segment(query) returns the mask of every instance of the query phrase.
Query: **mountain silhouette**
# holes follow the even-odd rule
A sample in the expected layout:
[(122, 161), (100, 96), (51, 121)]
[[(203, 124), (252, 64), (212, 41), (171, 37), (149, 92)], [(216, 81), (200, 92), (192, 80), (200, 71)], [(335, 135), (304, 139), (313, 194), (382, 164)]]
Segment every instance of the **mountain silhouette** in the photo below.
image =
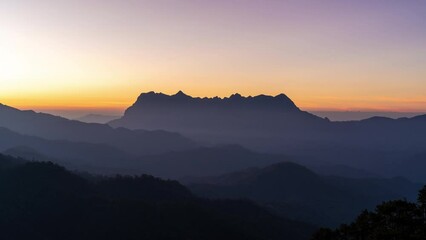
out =
[[(14, 157), (25, 159), (31, 161), (48, 162), (53, 160), (49, 157), (28, 146), (15, 146), (17, 147), (12, 147), (2, 152), (2, 154)], [(4, 133), (4, 131), (0, 130), (1, 133)]]
[[(211, 147), (204, 147), (183, 151), (178, 151), (161, 154), (133, 156), (108, 145), (56, 140), (48, 140), (37, 137), (19, 134), (4, 128), (0, 128), (0, 151), (7, 155), (18, 157), (31, 161), (49, 161), (60, 164), (74, 170), (105, 174), (150, 174), (159, 177), (174, 179), (183, 179), (188, 176), (195, 176), (202, 177), (227, 173), (253, 167), (263, 167), (273, 163), (294, 160), (291, 156), (257, 153), (237, 145), (227, 145)], [(365, 177), (364, 173), (345, 166), (334, 166), (322, 165), (316, 172), (332, 175)]]
[(97, 123), (104, 124), (116, 119), (120, 117), (118, 116), (107, 115), (97, 114), (88, 114), (81, 117), (74, 119), (81, 122), (92, 123)]
[(194, 192), (203, 197), (240, 199), (244, 198), (252, 200), (283, 216), (313, 223), (322, 226), (334, 226), (353, 219), (360, 211), (366, 208), (370, 208), (383, 201), (398, 198), (406, 198), (415, 199), (417, 191), (422, 186), (401, 178), (385, 179), (372, 178), (356, 179), (332, 176), (321, 176), (301, 165), (289, 162), (283, 162), (262, 168), (254, 168), (214, 177), (194, 178), (186, 178), (185, 182)]
[(253, 134), (261, 136), (266, 133), (271, 134), (275, 133), (277, 126), (282, 125), (283, 121), (291, 121), (298, 125), (301, 122), (321, 121), (322, 119), (306, 112), (301, 111), (286, 95), (281, 94), (274, 97), (265, 95), (261, 95), (253, 97), (244, 97), (239, 94), (235, 94), (225, 98), (213, 97), (215, 98), (193, 98), (180, 91), (174, 95), (169, 95), (151, 92), (141, 94), (133, 105), (126, 110), (124, 116), (120, 119), (112, 121), (108, 124), (115, 127), (125, 127), (133, 129), (147, 129), (151, 130), (160, 129), (179, 132), (191, 136), (196, 136), (206, 134), (211, 134), (220, 136), (247, 135)]
[(104, 144), (97, 144), (81, 142), (75, 142), (63, 140), (49, 140), (38, 137), (19, 134), (4, 128), (0, 128), (0, 151), (7, 155), (18, 157), (31, 161), (51, 161), (75, 170), (106, 174), (115, 174), (119, 173), (124, 174), (150, 174), (159, 177), (178, 179), (187, 176), (207, 176), (227, 173), (250, 167), (259, 167), (282, 161), (289, 158), (281, 155), (263, 154), (254, 152), (236, 145), (228, 145), (212, 147), (201, 147), (189, 150), (172, 152), (152, 155), (140, 155), (136, 156), (128, 154), (120, 149)]
[(5, 154), (22, 158), (31, 161), (51, 161), (65, 166), (71, 169), (77, 169), (83, 171), (89, 171), (97, 173), (118, 173), (123, 172), (123, 169), (132, 168), (133, 164), (133, 157), (125, 152), (105, 144), (99, 144), (79, 142), (75, 142), (63, 140), (47, 140), (39, 137), (24, 135), (0, 127), (0, 151)]
[(42, 113), (37, 113), (33, 111), (23, 111), (10, 107), (4, 105), (0, 105), (0, 126), (22, 134), (36, 136), (52, 140), (67, 140), (77, 142), (83, 142), (99, 144), (106, 144), (124, 151), (128, 153), (137, 155), (144, 154), (161, 153), (176, 150), (183, 150), (197, 147), (193, 141), (178, 134), (164, 131), (152, 131), (136, 130), (134, 131), (122, 128), (116, 129), (104, 124), (86, 123), (70, 120), (64, 118)]
[[(150, 174), (159, 177), (174, 179), (182, 179), (187, 176), (197, 176), (202, 177), (223, 174), (251, 167), (263, 167), (270, 164), (294, 159), (290, 156), (260, 153), (254, 152), (237, 145), (227, 145), (211, 147), (201, 147), (194, 149), (183, 151), (152, 155), (146, 155), (134, 156), (130, 155), (125, 152), (105, 144), (96, 144), (58, 140), (48, 140), (37, 137), (19, 134), (4, 128), (0, 128), (0, 151), (7, 155), (18, 157), (31, 161), (50, 161), (64, 166), (70, 169), (102, 174)], [(351, 168), (346, 167), (344, 172), (332, 166), (323, 166), (318, 172), (325, 172), (329, 174), (345, 174), (355, 172)], [(351, 175), (360, 176), (358, 171)]]

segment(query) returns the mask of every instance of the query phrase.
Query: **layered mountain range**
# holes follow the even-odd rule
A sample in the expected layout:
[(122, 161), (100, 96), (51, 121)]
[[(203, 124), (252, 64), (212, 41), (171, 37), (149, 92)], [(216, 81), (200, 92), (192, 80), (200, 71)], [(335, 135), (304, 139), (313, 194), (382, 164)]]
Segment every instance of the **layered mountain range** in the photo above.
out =
[(21, 134), (35, 136), (50, 140), (61, 140), (99, 144), (106, 144), (134, 155), (158, 153), (162, 153), (175, 150), (182, 150), (194, 148), (197, 144), (195, 142), (176, 133), (161, 131), (130, 130), (123, 128), (119, 128), (115, 129), (106, 124), (88, 123), (81, 122), (43, 113), (37, 113), (33, 111), (24, 111), (0, 104), (0, 126)]
[[(48, 161), (60, 164), (71, 170), (105, 175), (126, 174), (134, 175), (149, 174), (162, 178), (179, 180), (187, 184), (192, 191), (200, 196), (211, 198), (247, 198), (281, 217), (307, 222), (322, 226), (331, 226), (353, 219), (359, 210), (371, 207), (385, 200), (397, 198), (412, 198), (420, 186), (415, 181), (426, 182), (426, 137), (426, 116), (420, 116), (412, 118), (392, 119), (377, 117), (361, 121), (333, 122), (301, 110), (286, 95), (245, 97), (235, 94), (227, 98), (193, 98), (181, 92), (171, 96), (159, 93), (149, 92), (140, 95), (138, 99), (125, 113), (123, 117), (106, 124), (86, 123), (47, 114), (20, 110), (0, 104), (0, 152), (30, 161)], [(7, 161), (3, 165), (14, 165)]]
[(114, 127), (125, 127), (131, 129), (147, 129), (152, 130), (161, 129), (180, 133), (204, 144), (238, 144), (256, 151), (296, 156), (299, 162), (312, 165), (319, 164), (341, 164), (371, 171), (379, 175), (388, 176), (403, 175), (415, 180), (426, 181), (422, 172), (426, 169), (426, 165), (423, 157), (426, 150), (426, 115), (409, 118), (392, 119), (381, 117), (376, 117), (359, 121), (335, 122), (330, 121), (301, 110), (285, 95), (270, 96), (262, 95), (251, 97), (245, 97), (235, 94), (227, 98), (195, 98), (187, 95), (180, 91), (174, 95), (150, 92), (141, 94), (133, 105), (127, 109), (123, 117), (108, 123)]
[(407, 198), (415, 201), (417, 191), (423, 185), (413, 183), (402, 178), (383, 179), (371, 178), (355, 179), (351, 178), (319, 175), (307, 168), (291, 162), (281, 162), (262, 168), (251, 168), (223, 175), (197, 178), (188, 178), (184, 180), (193, 192), (201, 196), (212, 198), (249, 199), (254, 201), (279, 215), (321, 226), (337, 226), (342, 223), (350, 221), (362, 210), (372, 208), (378, 203), (386, 200)]
[[(403, 176), (416, 181), (426, 181), (424, 173), (426, 169), (426, 116), (394, 119), (376, 117), (361, 121), (339, 122), (332, 122), (301, 110), (286, 95), (245, 97), (235, 94), (227, 98), (195, 98), (180, 92), (174, 95), (150, 92), (141, 94), (135, 103), (127, 109), (123, 117), (106, 124), (83, 123), (47, 114), (20, 110), (0, 104), (0, 152), (17, 147), (29, 147), (49, 158), (61, 160), (61, 164), (78, 168), (97, 169), (109, 168), (107, 172), (150, 172), (160, 176), (177, 178), (189, 175), (220, 174), (246, 167), (260, 166), (284, 160), (291, 160), (334, 175), (338, 170), (330, 171), (330, 166), (344, 166), (340, 169), (358, 169), (360, 173), (366, 172), (369, 176), (381, 176), (386, 177)], [(230, 148), (216, 147), (216, 145), (241, 145), (243, 148)], [(255, 156), (256, 161), (243, 161)], [(211, 157), (213, 152), (222, 154)], [(199, 159), (192, 157), (199, 155)]]

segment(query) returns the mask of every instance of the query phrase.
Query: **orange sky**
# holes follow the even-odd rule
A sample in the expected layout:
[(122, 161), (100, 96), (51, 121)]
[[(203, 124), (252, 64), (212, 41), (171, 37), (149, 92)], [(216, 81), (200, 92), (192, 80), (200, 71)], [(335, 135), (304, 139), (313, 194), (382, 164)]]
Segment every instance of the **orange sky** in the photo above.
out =
[(334, 1), (265, 1), (254, 0), (240, 1), (193, 1), (189, 0), (133, 1), (126, 2), (113, 0), (100, 1), (6, 0), (0, 3), (0, 102), (15, 107), (40, 110), (52, 109), (81, 110), (99, 112), (121, 112), (133, 102), (141, 92), (154, 91), (172, 94), (180, 90), (194, 96), (227, 96), (236, 92), (247, 95), (286, 93), (304, 110), (365, 110), (426, 112), (426, 25), (423, 17), (426, 6), (422, 1), (388, 1), (384, 4), (361, 0), (345, 4)]

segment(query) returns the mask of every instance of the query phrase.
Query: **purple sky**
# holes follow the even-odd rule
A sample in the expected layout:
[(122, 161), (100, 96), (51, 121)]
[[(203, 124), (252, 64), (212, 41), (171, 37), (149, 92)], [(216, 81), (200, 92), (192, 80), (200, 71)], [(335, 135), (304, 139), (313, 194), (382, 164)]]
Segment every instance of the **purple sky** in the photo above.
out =
[(226, 96), (236, 92), (246, 95), (287, 93), (302, 108), (310, 110), (372, 110), (395, 111), (426, 111), (426, 1), (406, 0), (316, 0), (309, 1), (261, 0), (208, 0), (142, 1), (84, 0), (65, 1), (57, 0), (1, 0), (0, 6), (0, 102), (19, 107), (41, 109), (120, 111), (133, 102), (140, 93), (152, 90), (173, 93), (182, 90), (194, 96)]

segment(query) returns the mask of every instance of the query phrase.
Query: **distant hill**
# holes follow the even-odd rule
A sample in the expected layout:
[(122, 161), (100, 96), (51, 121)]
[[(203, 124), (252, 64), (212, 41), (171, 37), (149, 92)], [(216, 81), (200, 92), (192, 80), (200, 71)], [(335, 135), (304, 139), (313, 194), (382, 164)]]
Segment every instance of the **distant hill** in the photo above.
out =
[(178, 134), (164, 131), (150, 131), (140, 130), (134, 131), (122, 128), (116, 129), (104, 124), (86, 123), (69, 120), (64, 118), (42, 113), (37, 113), (33, 111), (23, 111), (0, 104), (0, 127), (4, 127), (21, 134), (36, 136), (51, 140), (67, 140), (77, 142), (83, 142), (99, 144), (106, 144), (134, 155), (161, 153), (170, 151), (191, 149), (197, 146), (193, 141)]
[[(218, 175), (253, 167), (263, 167), (273, 163), (298, 160), (290, 156), (259, 153), (252, 151), (237, 145), (227, 145), (211, 147), (202, 147), (190, 150), (152, 155), (131, 156), (120, 150), (107, 145), (101, 144), (80, 143), (68, 141), (48, 140), (37, 137), (22, 135), (0, 127), (0, 151), (7, 155), (18, 157), (32, 161), (51, 161), (65, 166), (71, 169), (106, 174), (114, 174), (118, 173), (137, 174), (145, 173), (165, 178), (180, 179), (189, 176), (205, 176)], [(319, 173), (328, 175), (347, 176), (359, 178), (369, 177), (373, 175), (345, 166), (322, 165), (314, 169)]]
[(415, 112), (386, 112), (380, 111), (376, 112), (370, 111), (311, 111), (311, 113), (321, 117), (326, 117), (333, 121), (353, 121), (364, 120), (373, 117), (378, 116), (391, 118), (395, 119), (407, 117), (411, 118), (425, 113)]
[[(166, 178), (181, 179), (187, 176), (208, 176), (228, 173), (252, 167), (263, 167), (273, 163), (294, 160), (291, 156), (257, 153), (236, 145), (227, 145), (211, 147), (202, 147), (190, 150), (152, 155), (131, 156), (120, 150), (104, 144), (95, 144), (53, 140), (47, 140), (37, 137), (18, 134), (0, 127), (0, 151), (7, 155), (18, 157), (31, 161), (51, 161), (66, 166), (67, 168), (95, 173), (110, 174), (122, 173), (129, 174), (139, 174), (144, 173)], [(326, 173), (330, 175), (365, 177), (364, 173), (342, 166), (337, 167), (323, 165), (318, 172)]]
[(355, 179), (339, 177), (327, 177), (319, 175), (300, 165), (288, 162), (283, 162), (263, 168), (253, 168), (216, 177), (192, 178), (186, 178), (185, 181), (192, 191), (200, 196), (214, 198), (226, 198), (237, 199), (244, 198), (252, 200), (283, 216), (324, 226), (333, 226), (350, 221), (363, 209), (370, 208), (383, 201), (392, 199), (405, 198), (414, 199), (421, 184), (415, 184), (401, 178), (387, 179), (368, 178), (364, 179)]
[[(25, 159), (29, 161), (36, 161), (45, 162), (53, 160), (49, 157), (40, 153), (36, 150), (30, 147), (26, 146), (15, 146), (17, 147), (12, 147), (2, 152), (3, 154), (14, 157)], [(5, 131), (0, 129), (0, 133), (5, 133)]]
[(113, 116), (97, 114), (90, 114), (83, 116), (75, 119), (75, 120), (88, 123), (96, 123), (105, 124), (113, 120), (120, 118), (120, 116)]
[(5, 128), (0, 127), (0, 153), (22, 158), (31, 161), (51, 161), (65, 166), (68, 168), (83, 171), (106, 174), (138, 174), (145, 173), (160, 177), (176, 179), (188, 176), (204, 176), (228, 173), (250, 167), (259, 167), (289, 159), (284, 156), (278, 155), (262, 154), (251, 151), (236, 145), (209, 147), (201, 147), (184, 151), (176, 151), (167, 153), (151, 155), (133, 155), (112, 146), (105, 144), (98, 144), (83, 142), (76, 142), (64, 140), (49, 140), (34, 136), (25, 135), (17, 133)]
[(0, 154), (0, 213), (0, 227), (3, 239), (31, 239), (35, 240), (74, 239), (88, 240), (97, 239), (174, 239), (178, 240), (195, 239), (215, 240), (219, 239), (246, 240), (269, 239), (308, 240), (316, 228), (308, 224), (284, 219), (276, 216), (248, 201), (222, 200), (207, 200), (194, 197), (187, 188), (174, 181), (166, 181), (145, 175), (136, 177), (118, 176), (113, 178), (97, 177), (84, 178), (72, 173), (57, 165), (50, 163), (39, 163), (35, 162), (23, 163), (6, 168), (1, 168), (12, 159)]
[(107, 174), (125, 173), (130, 174), (138, 174), (145, 173), (160, 177), (176, 179), (188, 176), (204, 176), (222, 174), (243, 169), (250, 167), (259, 167), (289, 159), (287, 157), (278, 155), (264, 154), (256, 153), (236, 145), (211, 147), (202, 147), (190, 150), (152, 155), (142, 155), (136, 156), (130, 155), (123, 151), (105, 144), (98, 144), (57, 140), (48, 140), (37, 137), (19, 134), (4, 128), (0, 128), (0, 152), (32, 161), (51, 161), (76, 170)]
[(52, 161), (66, 166), (72, 169), (84, 170), (99, 173), (116, 173), (125, 172), (125, 169), (132, 168), (133, 157), (123, 151), (105, 144), (98, 144), (78, 142), (74, 142), (62, 140), (48, 140), (38, 137), (19, 134), (4, 128), (0, 128), (0, 153), (18, 157), (31, 161)]

